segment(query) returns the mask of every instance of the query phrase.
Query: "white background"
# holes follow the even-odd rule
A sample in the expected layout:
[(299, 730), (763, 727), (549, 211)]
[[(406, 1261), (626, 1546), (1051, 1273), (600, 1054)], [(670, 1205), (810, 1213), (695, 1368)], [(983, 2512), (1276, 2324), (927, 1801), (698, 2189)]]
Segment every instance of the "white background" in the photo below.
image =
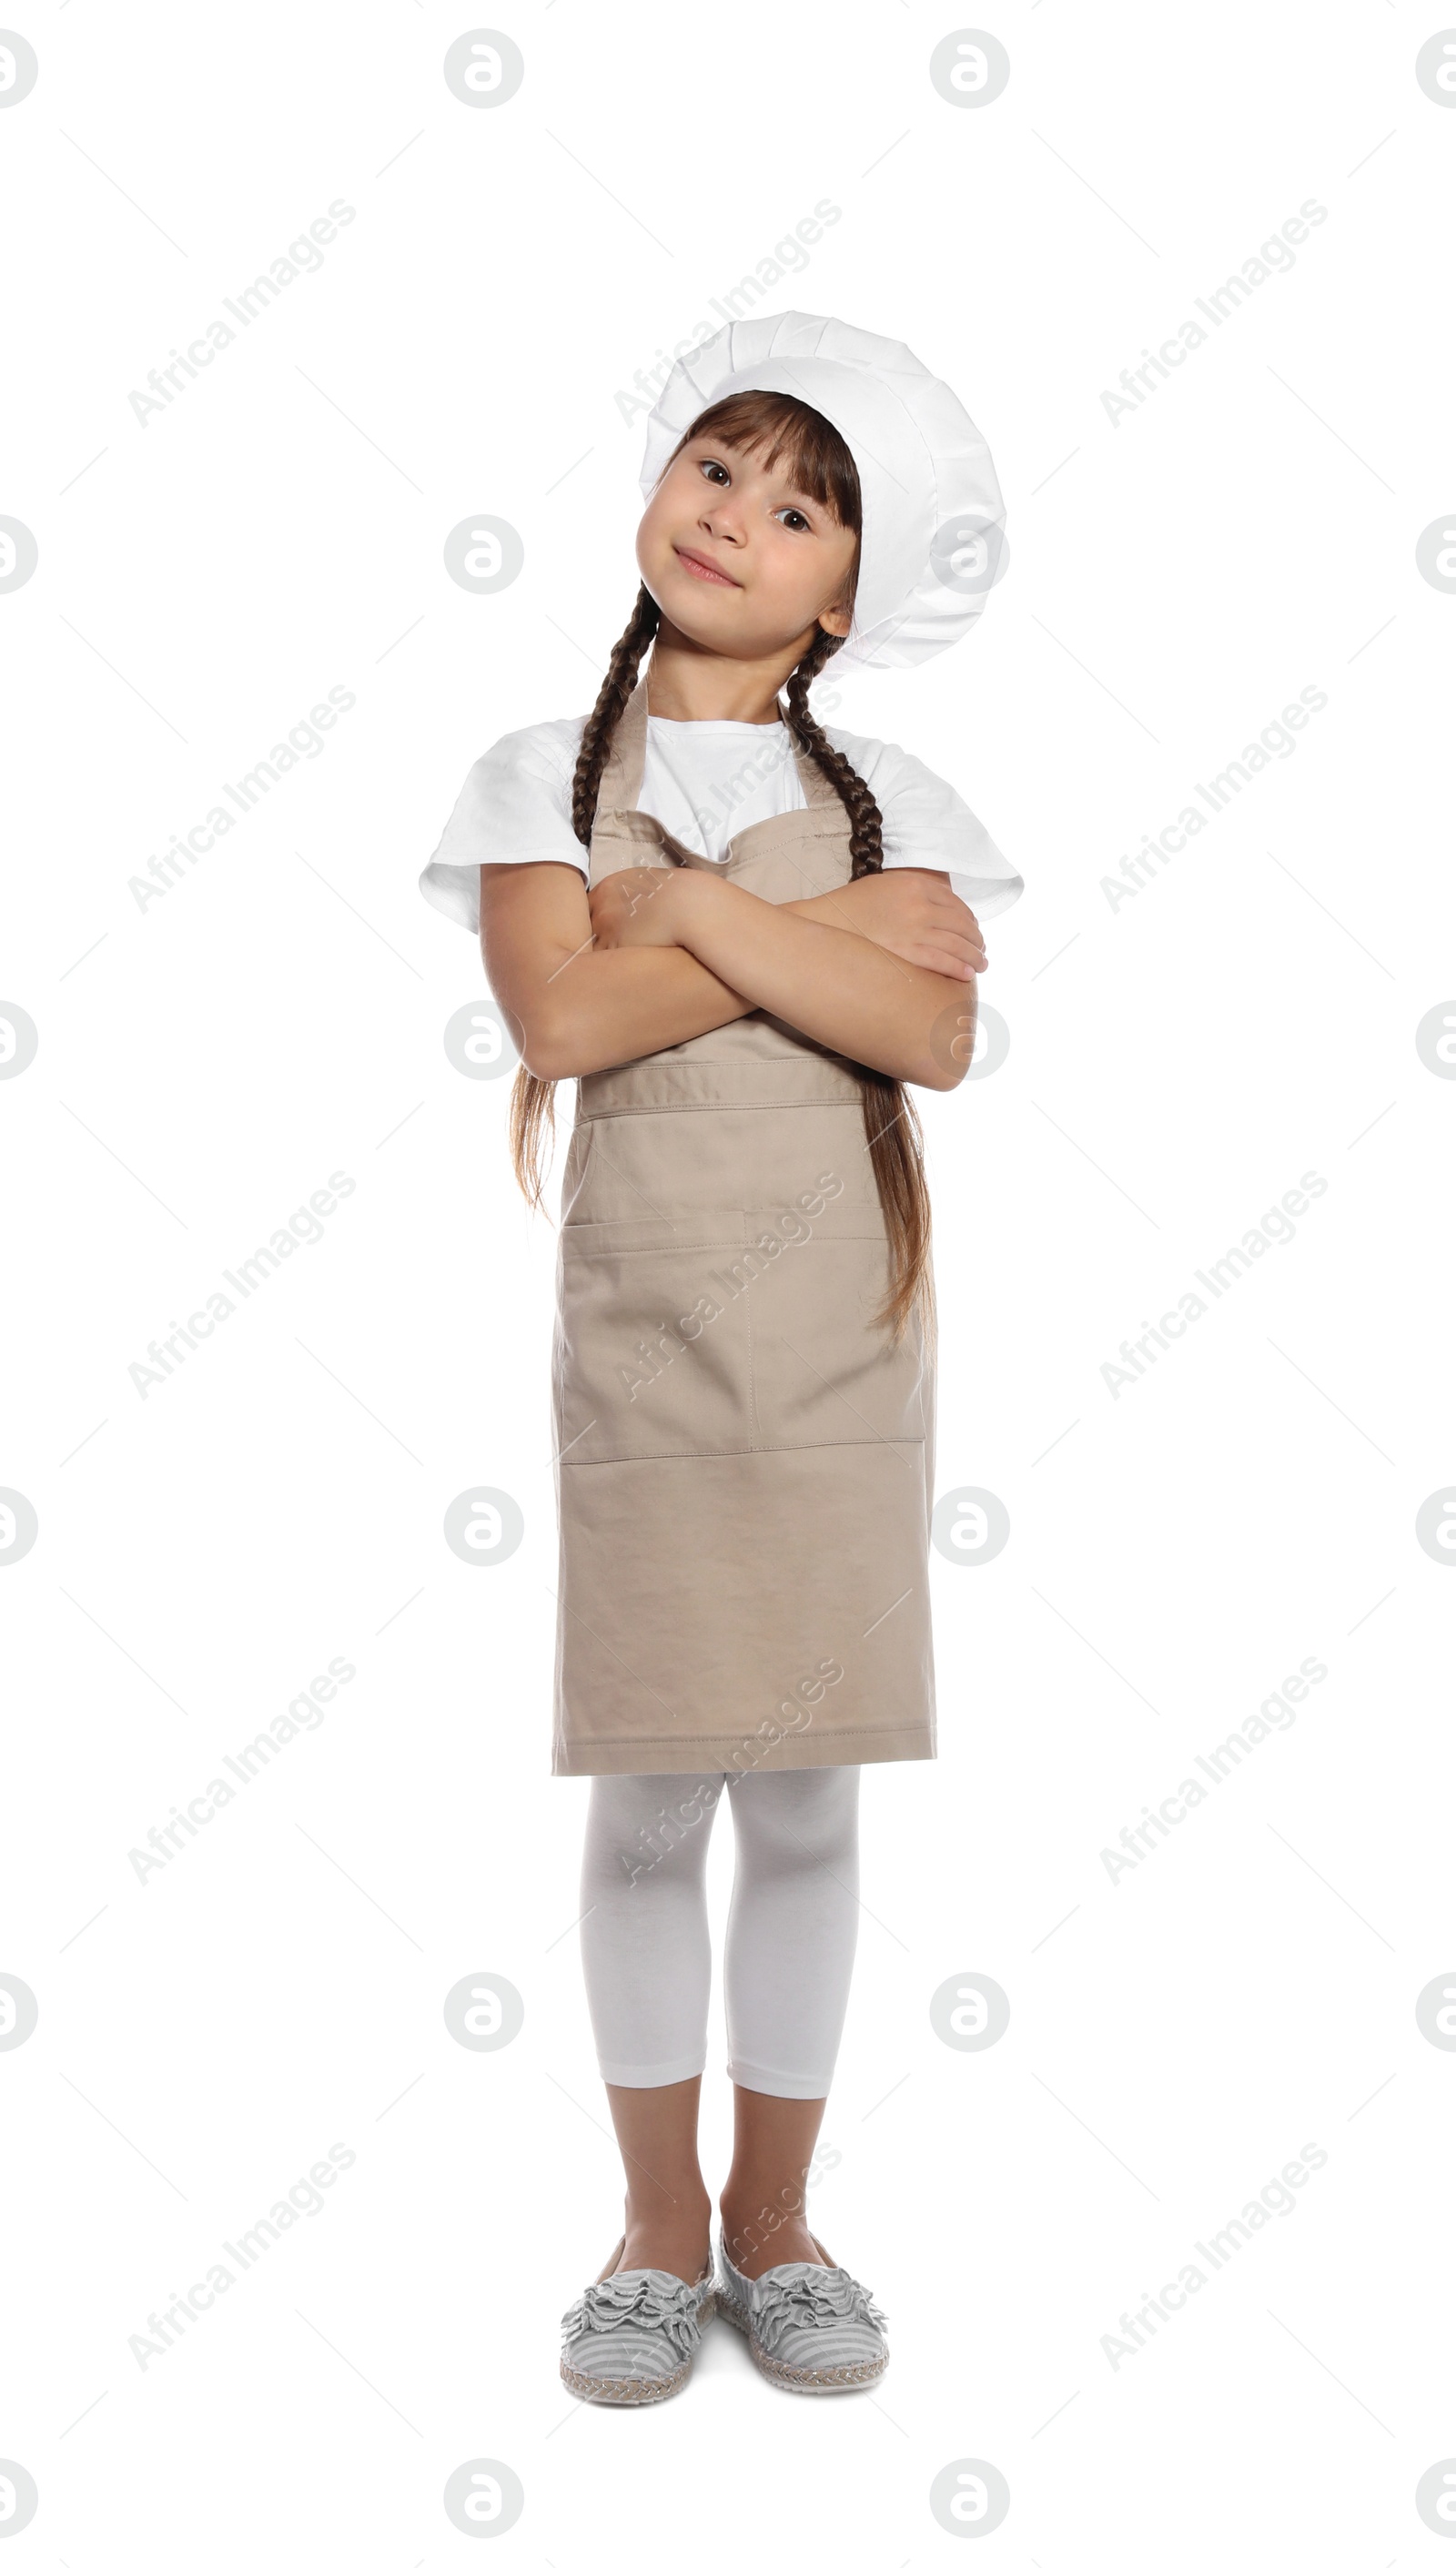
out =
[[(1417, 2030), (1417, 1993), (1452, 1969), (1449, 1579), (1414, 1537), (1417, 1506), (1456, 1478), (1448, 1371), (1452, 1084), (1421, 1064), (1414, 1030), (1456, 985), (1449, 850), (1452, 599), (1418, 573), (1416, 539), (1450, 506), (1451, 113), (1417, 87), (1416, 50), (1444, 22), (1399, 0), (1193, 11), (1011, 0), (990, 23), (1013, 63), (1004, 96), (968, 112), (932, 88), (930, 50), (962, 22), (922, 5), (519, 7), (520, 92), (482, 113), (445, 88), (444, 48), (475, 22), (427, 0), (220, 12), (63, 0), (21, 20), (41, 77), (0, 123), (12, 387), (0, 508), (34, 530), (39, 568), (0, 602), (12, 856), (3, 994), (39, 1027), (35, 1064), (5, 1088), (12, 1376), (0, 1475), (38, 1510), (39, 1540), (0, 1580), (9, 1634), (3, 1968), (36, 1992), (38, 2030), (0, 2058), (9, 2140), (5, 2452), (41, 2491), (17, 2559), (435, 2564), (469, 2554), (440, 2497), (462, 2460), (501, 2459), (526, 2490), (503, 2553), (533, 2563), (821, 2555), (868, 2568), (956, 2556), (927, 2493), (948, 2462), (984, 2456), (1013, 2490), (987, 2554), (1020, 2567), (1306, 2558), (1355, 2568), (1443, 2556), (1413, 2490), (1456, 2443), (1450, 2394), (1452, 2055)], [(841, 217), (760, 308), (826, 311), (904, 341), (957, 388), (989, 439), (1008, 498), (1012, 567), (971, 638), (924, 671), (822, 689), (831, 720), (903, 744), (954, 781), (1027, 879), (981, 988), (1012, 1034), (995, 1075), (927, 1099), (944, 1332), (938, 1485), (996, 1491), (1013, 1537), (992, 1563), (935, 1562), (942, 1757), (867, 1772), (859, 1969), (813, 2201), (814, 2228), (891, 2313), (893, 2366), (872, 2398), (777, 2397), (718, 2327), (682, 2400), (633, 2417), (572, 2404), (556, 2382), (557, 2316), (612, 2252), (621, 2201), (571, 1932), (585, 1784), (548, 1776), (554, 1558), (547, 1397), (553, 1231), (520, 1208), (502, 1142), (508, 1083), (459, 1076), (441, 1030), (482, 989), (474, 945), (415, 888), (468, 765), (505, 730), (585, 709), (631, 602), (640, 434), (615, 401), (823, 198)], [(322, 1719), (144, 1886), (128, 1857), (337, 1655), (358, 1671)], [(356, 1189), (275, 1276), (145, 1399), (128, 1369), (338, 1169)], [(143, 2370), (128, 2344), (337, 2141), (357, 2160), (310, 2216)], [(338, 197), (356, 213), (308, 273), (145, 427), (128, 400)], [(246, 820), (145, 908), (128, 884), (336, 686), (358, 703)], [(1100, 1856), (1310, 1656), (1328, 1676), (1171, 1837), (1114, 1882)], [(1311, 1169), (1327, 1190), (1186, 1336), (1114, 1399), (1100, 1369)], [(1104, 879), (1309, 686), (1328, 705), (1165, 870), (1114, 909)], [(1222, 328), (1115, 426), (1100, 399), (1311, 197), (1327, 217)], [(1141, 2351), (1113, 2365), (1100, 2344), (1308, 2143), (1328, 2161)], [(441, 1539), (448, 1500), (478, 1483), (515, 1495), (527, 1533), (508, 1563), (467, 1568)], [(525, 569), (493, 597), (451, 584), (443, 538), (479, 510), (520, 530)], [(524, 2031), (485, 2056), (449, 2039), (444, 1993), (484, 1969), (522, 1992)], [(936, 2038), (930, 1996), (969, 1970), (1006, 1988), (1011, 2030), (979, 2055)], [(716, 2000), (704, 2166), (722, 2182), (728, 2104)]]

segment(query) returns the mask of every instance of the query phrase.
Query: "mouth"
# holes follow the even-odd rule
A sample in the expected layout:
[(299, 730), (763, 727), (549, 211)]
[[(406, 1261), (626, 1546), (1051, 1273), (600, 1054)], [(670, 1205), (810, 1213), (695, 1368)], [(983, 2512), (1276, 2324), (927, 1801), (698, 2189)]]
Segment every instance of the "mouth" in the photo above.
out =
[(737, 587), (741, 584), (722, 571), (710, 557), (691, 548), (675, 545), (674, 549), (678, 559), (689, 572), (711, 583)]

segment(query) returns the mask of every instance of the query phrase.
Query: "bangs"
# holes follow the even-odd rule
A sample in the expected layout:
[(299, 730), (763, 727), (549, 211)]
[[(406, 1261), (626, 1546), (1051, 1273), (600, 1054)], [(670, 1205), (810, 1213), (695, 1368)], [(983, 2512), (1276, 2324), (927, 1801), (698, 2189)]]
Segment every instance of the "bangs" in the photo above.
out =
[(749, 391), (729, 396), (704, 411), (680, 440), (671, 462), (695, 439), (717, 436), (736, 451), (754, 456), (769, 470), (785, 468), (797, 488), (826, 509), (840, 526), (858, 536), (862, 531), (862, 507), (859, 478), (850, 450), (834, 426), (811, 406), (792, 397), (768, 392)]

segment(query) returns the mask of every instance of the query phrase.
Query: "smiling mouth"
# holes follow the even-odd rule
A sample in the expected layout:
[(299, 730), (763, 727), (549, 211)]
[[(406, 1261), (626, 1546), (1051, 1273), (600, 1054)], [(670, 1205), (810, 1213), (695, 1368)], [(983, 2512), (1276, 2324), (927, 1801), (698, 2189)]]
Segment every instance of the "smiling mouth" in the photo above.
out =
[(682, 547), (674, 546), (675, 553), (685, 568), (700, 578), (713, 583), (736, 587), (740, 584), (722, 571), (706, 556)]

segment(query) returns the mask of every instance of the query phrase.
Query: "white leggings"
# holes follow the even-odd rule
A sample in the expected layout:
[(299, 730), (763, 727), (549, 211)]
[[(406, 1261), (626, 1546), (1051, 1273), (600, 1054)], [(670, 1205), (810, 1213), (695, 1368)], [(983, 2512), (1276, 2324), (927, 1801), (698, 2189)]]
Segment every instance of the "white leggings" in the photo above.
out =
[(691, 2079), (705, 2070), (712, 1959), (706, 1895), (706, 1857), (717, 1806), (727, 1789), (734, 1819), (735, 1866), (725, 1948), (725, 1989), (729, 2075), (737, 2086), (782, 2097), (809, 2099), (828, 2093), (848, 1999), (858, 1923), (858, 1766), (733, 1775), (690, 1773), (593, 1777), (584, 1844), (580, 1936), (587, 1995), (602, 2079), (612, 2085), (645, 2088)]

